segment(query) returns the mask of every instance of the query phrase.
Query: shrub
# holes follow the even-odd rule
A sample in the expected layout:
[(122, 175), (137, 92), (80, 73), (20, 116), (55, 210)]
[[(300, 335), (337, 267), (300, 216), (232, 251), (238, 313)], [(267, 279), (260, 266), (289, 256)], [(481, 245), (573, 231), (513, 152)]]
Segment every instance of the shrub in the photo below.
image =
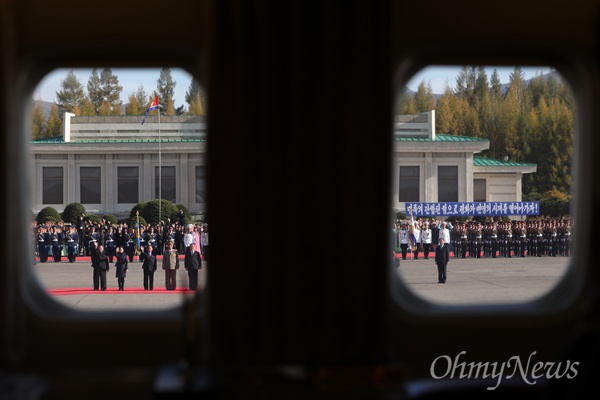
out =
[(130, 220), (136, 220), (136, 213), (138, 210), (141, 217), (143, 210), (147, 204), (148, 203), (140, 202), (133, 207), (130, 213)]
[[(159, 200), (155, 199), (147, 203), (146, 205), (140, 213), (149, 224), (155, 224), (159, 223)], [(167, 200), (162, 199), (164, 200), (160, 200), (160, 218), (164, 221), (169, 217), (174, 214), (178, 213), (178, 208), (174, 204)]]
[(51, 221), (56, 222), (60, 220), (61, 219), (60, 215), (58, 211), (52, 207), (48, 206), (39, 211), (39, 212), (36, 217), (36, 221), (40, 224), (47, 223), (45, 222)]
[(76, 224), (78, 216), (82, 213), (86, 213), (85, 207), (80, 203), (75, 202), (67, 205), (63, 211), (62, 216), (62, 220), (69, 223)]

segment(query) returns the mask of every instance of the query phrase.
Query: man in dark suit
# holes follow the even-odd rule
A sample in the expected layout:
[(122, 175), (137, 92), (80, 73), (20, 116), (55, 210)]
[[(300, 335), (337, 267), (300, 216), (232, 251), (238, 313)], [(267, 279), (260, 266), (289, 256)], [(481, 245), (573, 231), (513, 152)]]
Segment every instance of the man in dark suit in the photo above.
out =
[(93, 282), (94, 290), (98, 290), (100, 286), (100, 290), (105, 291), (107, 287), (106, 280), (106, 274), (109, 269), (108, 260), (107, 256), (104, 250), (104, 245), (99, 245), (97, 249), (92, 250), (92, 256), (91, 256), (93, 272)]
[(439, 245), (436, 249), (435, 256), (435, 262), (437, 266), (438, 270), (438, 283), (446, 283), (446, 268), (449, 261), (449, 246), (443, 242), (445, 241), (441, 236), (439, 240)]
[(191, 243), (188, 249), (185, 253), (185, 268), (188, 272), (189, 282), (189, 290), (196, 290), (198, 283), (198, 270), (202, 269), (201, 261), (201, 257), (199, 252), (195, 250), (195, 243)]
[(143, 263), (142, 265), (143, 273), (143, 284), (145, 290), (153, 290), (153, 286), (154, 274), (157, 268), (156, 257), (152, 253), (153, 249), (151, 245), (147, 245), (145, 248), (143, 253), (141, 253), (140, 257)]

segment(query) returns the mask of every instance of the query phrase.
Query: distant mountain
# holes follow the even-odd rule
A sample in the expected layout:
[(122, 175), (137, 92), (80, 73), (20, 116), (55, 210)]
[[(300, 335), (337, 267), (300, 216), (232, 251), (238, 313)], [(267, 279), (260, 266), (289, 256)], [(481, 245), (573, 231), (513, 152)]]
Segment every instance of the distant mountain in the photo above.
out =
[(44, 111), (45, 116), (46, 116), (47, 119), (51, 111), (52, 105), (55, 103), (51, 102), (34, 100), (34, 103), (41, 103)]
[[(557, 79), (557, 80), (560, 84), (562, 77), (558, 72), (554, 71), (546, 74), (541, 75), (544, 77), (548, 80), (552, 76)], [(505, 84), (501, 84), (501, 90), (504, 95), (510, 86), (510, 83), (503, 83)], [(415, 96), (413, 95), (417, 92), (411, 90), (407, 87), (405, 87), (405, 89), (406, 93)], [(438, 98), (443, 94), (441, 93), (433, 93), (434, 97), (437, 102)], [(528, 86), (533, 78), (531, 78), (524, 81), (526, 86)]]

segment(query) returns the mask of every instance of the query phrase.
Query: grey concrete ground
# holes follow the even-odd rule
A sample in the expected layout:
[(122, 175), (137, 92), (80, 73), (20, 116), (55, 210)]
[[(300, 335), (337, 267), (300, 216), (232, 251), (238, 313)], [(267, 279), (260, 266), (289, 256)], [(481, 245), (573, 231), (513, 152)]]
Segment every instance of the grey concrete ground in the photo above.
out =
[[(140, 262), (130, 263), (125, 282), (125, 291), (120, 292), (116, 290), (118, 286), (114, 271), (114, 266), (111, 264), (107, 277), (107, 291), (90, 294), (82, 293), (59, 295), (51, 296), (60, 303), (82, 310), (161, 310), (174, 308), (182, 304), (185, 298), (194, 294), (172, 291), (158, 293), (158, 289), (165, 289), (165, 277), (164, 272), (159, 265), (154, 277), (154, 291), (150, 294), (127, 293), (135, 288), (143, 289), (143, 273)], [(41, 286), (46, 289), (79, 288), (93, 288), (93, 272), (89, 261), (78, 261), (69, 264), (64, 257), (62, 263), (55, 263), (51, 261), (35, 264), (35, 274), (38, 278)], [(177, 274), (177, 288), (188, 288), (188, 279), (187, 272), (183, 267), (183, 259), (179, 259), (182, 265)], [(199, 271), (198, 282), (198, 288), (202, 289), (206, 283), (206, 273), (207, 263), (203, 261), (203, 269)]]
[[(429, 260), (419, 259), (402, 261), (397, 273), (404, 283), (417, 294), (429, 301), (441, 304), (472, 304), (513, 303), (529, 301), (549, 291), (560, 279), (568, 268), (570, 259), (563, 257), (549, 257), (458, 259), (452, 258), (448, 266), (447, 280), (446, 284), (437, 284), (437, 269), (431, 256)], [(165, 292), (148, 294), (113, 291), (118, 285), (112, 268), (107, 275), (108, 291), (89, 294), (82, 293), (53, 296), (60, 303), (82, 310), (161, 310), (175, 308), (183, 303), (185, 296), (192, 296), (178, 292)], [(89, 261), (81, 261), (71, 264), (63, 260), (62, 264), (50, 262), (35, 265), (35, 271), (42, 287), (47, 289), (70, 288), (92, 288), (92, 272)], [(141, 263), (133, 261), (130, 265), (125, 284), (125, 289), (143, 288)], [(155, 274), (155, 289), (164, 289), (164, 273), (160, 268)], [(187, 273), (182, 266), (177, 275), (178, 287), (187, 287)], [(205, 287), (207, 264), (203, 263), (203, 268), (199, 274), (199, 288)]]
[(410, 289), (425, 299), (435, 303), (450, 305), (505, 303), (520, 303), (529, 301), (539, 297), (552, 289), (560, 280), (569, 266), (570, 258), (566, 257), (484, 258), (451, 258), (447, 270), (447, 283), (438, 285), (438, 272), (432, 255), (427, 261), (423, 259), (402, 261), (397, 271), (400, 277)]

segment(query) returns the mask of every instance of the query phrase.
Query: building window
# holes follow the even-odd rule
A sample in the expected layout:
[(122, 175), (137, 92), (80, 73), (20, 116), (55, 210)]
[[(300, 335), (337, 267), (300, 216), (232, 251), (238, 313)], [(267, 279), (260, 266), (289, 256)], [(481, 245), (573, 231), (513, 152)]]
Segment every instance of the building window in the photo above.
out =
[(43, 167), (43, 173), (42, 171), (43, 178), (42, 187), (43, 185), (42, 200), (43, 204), (63, 204), (63, 167)]
[(159, 196), (159, 170), (158, 165), (155, 169), (155, 198), (158, 199), (158, 198), (166, 200), (176, 204), (176, 171), (174, 166), (162, 166), (162, 172), (161, 191), (161, 195)]
[(101, 167), (80, 167), (80, 202), (83, 204), (101, 204)]
[(486, 185), (486, 179), (474, 179), (473, 186), (473, 201), (476, 202), (486, 202), (487, 200)]
[(117, 191), (118, 203), (139, 203), (139, 168), (136, 166), (129, 166), (127, 167), (117, 167), (117, 174), (118, 184)]
[(196, 203), (206, 203), (206, 168), (203, 166), (196, 166), (195, 168), (196, 182), (195, 187), (196, 185), (196, 195), (195, 199)]
[(458, 166), (438, 166), (438, 201), (443, 202), (458, 202)]
[(420, 174), (420, 166), (399, 166), (399, 202), (417, 202), (421, 199), (419, 197), (420, 189), (419, 185), (420, 179), (419, 172)]

